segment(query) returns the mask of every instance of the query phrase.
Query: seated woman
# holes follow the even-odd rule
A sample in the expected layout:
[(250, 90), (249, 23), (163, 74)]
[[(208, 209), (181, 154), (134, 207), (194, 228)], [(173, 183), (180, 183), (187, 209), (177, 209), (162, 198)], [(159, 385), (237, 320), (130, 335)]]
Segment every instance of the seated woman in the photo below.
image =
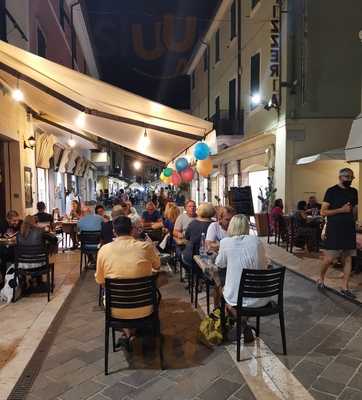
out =
[(185, 248), (182, 253), (182, 259), (186, 267), (190, 270), (192, 269), (197, 272), (197, 266), (193, 258), (195, 255), (199, 255), (202, 233), (206, 238), (206, 234), (209, 226), (210, 225), (215, 214), (215, 209), (211, 203), (201, 203), (196, 212), (197, 216), (194, 220), (191, 221), (186, 230), (185, 234), (185, 238), (187, 241)]
[[(17, 247), (20, 254), (21, 252), (22, 246), (38, 246), (47, 249), (49, 245), (57, 245), (57, 237), (54, 235), (37, 226), (37, 222), (35, 216), (26, 216), (16, 237), (17, 243)], [(36, 263), (19, 263), (18, 268), (24, 270), (43, 266)], [(41, 279), (39, 279), (37, 283), (41, 283)]]
[[(254, 235), (249, 235), (249, 222), (246, 216), (238, 214), (231, 219), (228, 230), (228, 237), (221, 240), (220, 245), (219, 253), (216, 259), (215, 264), (220, 268), (226, 268), (226, 274), (225, 285), (223, 289), (223, 295), (227, 305), (228, 310), (231, 314), (235, 314), (233, 307), (237, 305), (240, 282), (243, 269), (266, 269), (268, 265), (268, 261), (266, 255), (264, 246), (260, 238)], [(265, 305), (269, 302), (269, 299), (250, 299), (245, 299), (244, 306), (253, 307), (257, 307)], [(245, 322), (244, 329), (244, 341), (247, 335), (245, 330), (248, 329), (248, 336), (253, 340), (250, 334), (250, 329)], [(219, 299), (214, 298), (215, 303), (218, 304)]]
[(283, 208), (284, 210), (283, 200), (281, 199), (276, 199), (273, 207), (270, 214), (270, 219), (269, 223), (272, 228), (273, 233), (278, 233), (279, 228), (283, 237), (284, 234), (286, 229), (283, 218), (282, 218), (284, 214)]
[(174, 227), (176, 220), (180, 214), (180, 210), (179, 209), (175, 204), (176, 203), (167, 203), (164, 214), (164, 218), (163, 223), (166, 233), (167, 234), (169, 234), (166, 246), (165, 247), (166, 252), (169, 252), (175, 249), (176, 244), (173, 238), (173, 233)]
[(301, 243), (303, 248), (306, 245), (308, 251), (311, 252), (315, 251), (317, 247), (317, 242), (319, 234), (319, 225), (317, 225), (313, 222), (309, 223), (308, 220), (306, 211), (307, 209), (307, 202), (303, 200), (298, 202), (296, 211), (294, 215), (295, 219), (296, 235), (296, 242), (300, 241), (300, 245)]

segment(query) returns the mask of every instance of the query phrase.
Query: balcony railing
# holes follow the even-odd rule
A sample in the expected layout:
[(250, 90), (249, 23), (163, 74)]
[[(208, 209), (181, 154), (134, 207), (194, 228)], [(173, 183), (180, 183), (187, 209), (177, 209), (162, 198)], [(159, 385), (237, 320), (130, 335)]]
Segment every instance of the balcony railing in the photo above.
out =
[(214, 128), (218, 136), (223, 135), (244, 135), (244, 113), (242, 109), (241, 114), (239, 119), (235, 110), (235, 116), (230, 115), (231, 113), (227, 110), (221, 110), (218, 114), (214, 114), (210, 119), (214, 124)]

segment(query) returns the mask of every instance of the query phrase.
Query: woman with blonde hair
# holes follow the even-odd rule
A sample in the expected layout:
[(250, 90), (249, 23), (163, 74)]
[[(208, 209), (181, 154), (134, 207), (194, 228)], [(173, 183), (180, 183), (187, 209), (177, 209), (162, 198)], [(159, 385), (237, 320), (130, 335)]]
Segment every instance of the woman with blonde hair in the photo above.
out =
[[(263, 244), (259, 237), (253, 235), (249, 235), (249, 223), (248, 219), (245, 215), (237, 214), (231, 220), (228, 229), (228, 237), (221, 240), (219, 252), (215, 264), (220, 268), (226, 268), (226, 274), (225, 285), (223, 289), (223, 296), (230, 312), (233, 313), (233, 307), (237, 305), (240, 282), (243, 269), (266, 269), (268, 265), (265, 249)], [(244, 305), (251, 307), (261, 306), (268, 303), (269, 299), (262, 299), (258, 303), (258, 299), (247, 298)], [(244, 331), (244, 341), (246, 341), (246, 337), (253, 339), (252, 334), (249, 327), (245, 324)], [(246, 335), (246, 328), (248, 331)]]
[(164, 214), (164, 227), (168, 230), (169, 234), (173, 232), (175, 222), (177, 218), (180, 214), (180, 210), (179, 209), (175, 204), (176, 203), (167, 203)]
[(210, 203), (201, 203), (198, 208), (196, 212), (197, 218), (192, 221), (191, 222), (186, 230), (185, 235), (185, 239), (188, 241), (182, 255), (183, 259), (187, 266), (192, 267), (196, 266), (193, 259), (194, 256), (199, 254), (200, 247), (202, 234), (206, 236), (207, 230), (212, 221), (212, 219), (215, 215), (215, 210), (214, 206)]

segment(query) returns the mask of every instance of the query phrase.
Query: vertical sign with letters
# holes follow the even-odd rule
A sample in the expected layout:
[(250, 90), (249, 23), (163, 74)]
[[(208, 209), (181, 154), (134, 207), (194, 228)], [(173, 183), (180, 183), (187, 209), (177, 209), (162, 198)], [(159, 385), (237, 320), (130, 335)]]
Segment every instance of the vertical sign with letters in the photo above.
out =
[(270, 62), (270, 76), (272, 80), (272, 96), (271, 101), (273, 105), (279, 105), (280, 99), (279, 100), (280, 78), (280, 64), (281, 62), (280, 57), (281, 53), (280, 48), (281, 44), (280, 31), (280, 10), (281, 4), (280, 0), (274, 0), (272, 11), (271, 27), (270, 36), (271, 41)]

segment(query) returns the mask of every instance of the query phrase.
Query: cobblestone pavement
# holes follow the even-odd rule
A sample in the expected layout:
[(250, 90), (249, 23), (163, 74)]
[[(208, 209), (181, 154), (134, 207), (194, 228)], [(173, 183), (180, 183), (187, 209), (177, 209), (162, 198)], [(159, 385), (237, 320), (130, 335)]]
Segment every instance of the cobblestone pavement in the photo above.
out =
[(128, 355), (122, 352), (111, 353), (110, 362), (111, 375), (104, 376), (104, 314), (97, 306), (97, 290), (92, 273), (89, 271), (79, 286), (62, 322), (39, 374), (28, 397), (29, 400), (47, 400), (54, 399), (73, 400), (92, 399), (96, 400), (117, 399), (174, 399), (201, 399), (205, 400), (240, 399), (255, 399), (225, 348), (221, 347), (214, 350), (210, 350), (197, 343), (197, 332), (200, 321), (199, 313), (192, 308), (182, 285), (174, 277), (162, 290), (162, 302), (161, 311), (162, 331), (165, 338), (164, 348), (166, 369), (161, 372), (158, 355), (158, 351), (152, 349), (146, 341), (136, 340), (134, 354)]
[[(96, 400), (119, 399), (127, 400), (132, 399), (230, 400), (243, 399), (306, 399), (295, 392), (290, 396), (271, 393), (270, 397), (258, 396), (257, 388), (271, 378), (278, 387), (289, 385), (291, 373), (299, 380), (316, 400), (362, 400), (362, 311), (360, 307), (332, 293), (318, 291), (313, 283), (290, 272), (286, 274), (285, 295), (288, 355), (281, 355), (281, 343), (278, 318), (261, 319), (261, 338), (274, 353), (260, 354), (250, 362), (250, 373), (242, 375), (224, 346), (211, 351), (197, 343), (196, 335), (200, 320), (199, 314), (190, 305), (186, 292), (175, 276), (162, 290), (163, 299), (161, 312), (162, 330), (165, 337), (165, 356), (166, 370), (161, 372), (157, 350), (153, 351), (147, 342), (136, 341), (134, 354), (129, 356), (120, 351), (111, 355), (111, 375), (103, 376), (104, 353), (103, 314), (97, 307), (97, 289), (90, 270), (79, 286), (62, 322), (30, 393), (28, 399), (32, 400), (63, 399), (92, 399)], [(275, 368), (275, 357), (282, 361), (285, 371)], [(265, 373), (252, 373), (253, 369), (257, 371), (271, 371), (267, 378)]]
[[(305, 386), (316, 399), (325, 400), (339, 399), (348, 400), (362, 400), (362, 308), (329, 291), (323, 292), (318, 291), (314, 283), (289, 272), (286, 276), (285, 306), (286, 310), (288, 350), (288, 356), (278, 356), (281, 360), (301, 383)], [(278, 319), (270, 318), (261, 323), (261, 337), (275, 353), (281, 352), (281, 344)]]

